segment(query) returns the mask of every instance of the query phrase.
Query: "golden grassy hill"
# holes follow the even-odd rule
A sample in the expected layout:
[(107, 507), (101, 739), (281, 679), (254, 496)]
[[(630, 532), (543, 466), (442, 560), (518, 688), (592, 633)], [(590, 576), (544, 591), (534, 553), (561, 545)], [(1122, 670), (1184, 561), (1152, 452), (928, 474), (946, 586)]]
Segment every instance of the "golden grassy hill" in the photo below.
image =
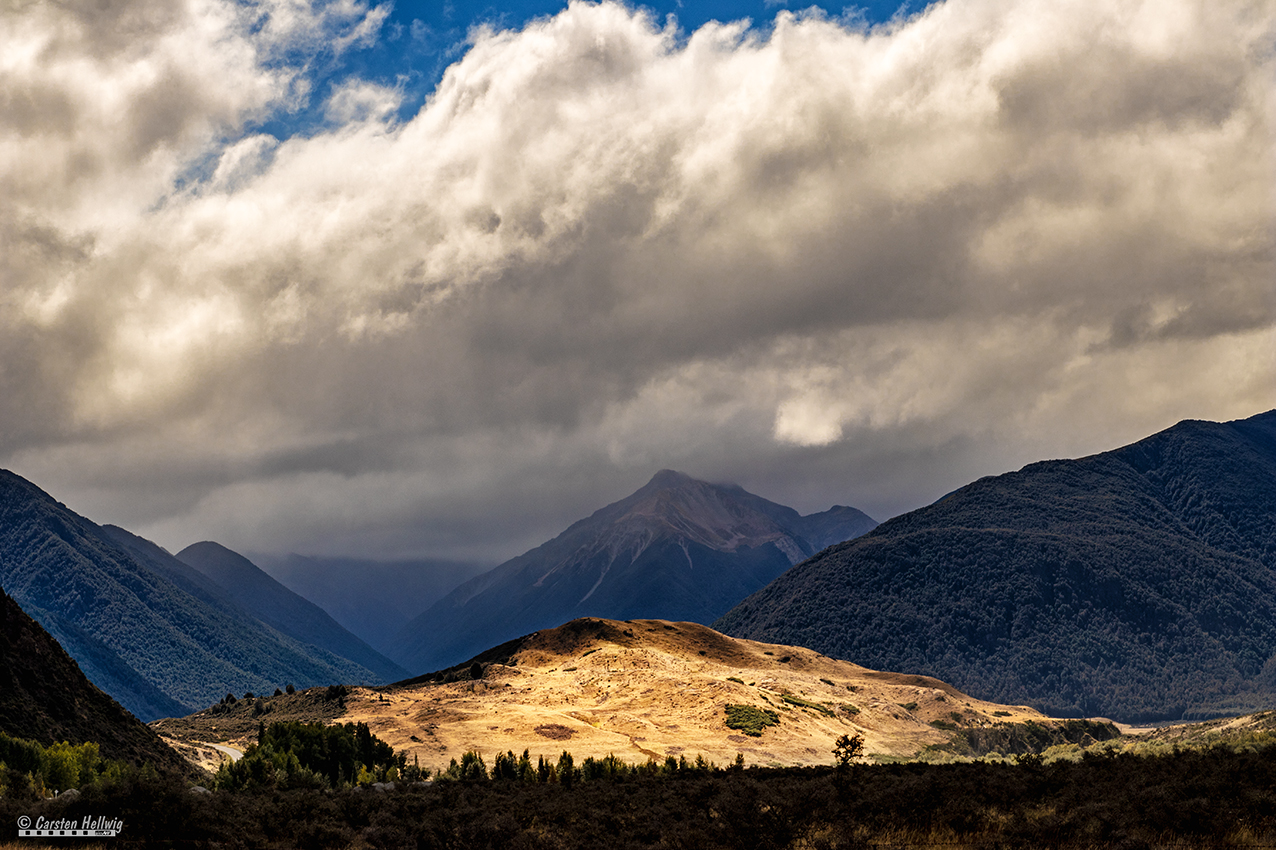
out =
[[(955, 731), (989, 729), (1030, 721), (1048, 727), (1057, 723), (1029, 708), (983, 702), (930, 677), (874, 671), (801, 648), (730, 638), (699, 624), (653, 620), (616, 621), (588, 618), (512, 641), (478, 657), (476, 670), (470, 664), (382, 688), (352, 688), (337, 701), (320, 689), (269, 699), (153, 724), (169, 737), (244, 745), (254, 740), (258, 721), (300, 719), (366, 723), (379, 738), (419, 759), (421, 767), (440, 768), (470, 749), (487, 758), (508, 750), (556, 758), (565, 749), (579, 759), (614, 754), (630, 762), (700, 755), (723, 766), (742, 753), (749, 765), (831, 764), (833, 743), (842, 734), (862, 734), (867, 755), (911, 758), (929, 747), (949, 745)], [(726, 725), (726, 705), (750, 706), (774, 712), (779, 721), (754, 738)]]

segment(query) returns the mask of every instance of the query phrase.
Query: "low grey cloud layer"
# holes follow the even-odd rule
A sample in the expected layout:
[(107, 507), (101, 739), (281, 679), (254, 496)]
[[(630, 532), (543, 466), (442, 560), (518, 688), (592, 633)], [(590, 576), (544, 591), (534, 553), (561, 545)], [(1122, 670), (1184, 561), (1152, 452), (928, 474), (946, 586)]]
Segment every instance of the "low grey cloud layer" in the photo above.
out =
[[(99, 521), (119, 522), (172, 548), (209, 537), (239, 549), (378, 556), (509, 557), (668, 467), (745, 486), (805, 510), (850, 503), (880, 518), (920, 505), (969, 480), (1033, 460), (1108, 449), (1188, 417), (1234, 419), (1276, 406), (1274, 2), (952, 0), (877, 30), (783, 11), (764, 33), (731, 23), (684, 34), (617, 3), (578, 4), (516, 32), (481, 31), (416, 116), (400, 122), (396, 91), (353, 77), (331, 91), (311, 91), (306, 63), (377, 39), (384, 8), (356, 2), (10, 3), (0, 17), (0, 460)], [(323, 130), (282, 140), (246, 130), (309, 99), (325, 102)]]

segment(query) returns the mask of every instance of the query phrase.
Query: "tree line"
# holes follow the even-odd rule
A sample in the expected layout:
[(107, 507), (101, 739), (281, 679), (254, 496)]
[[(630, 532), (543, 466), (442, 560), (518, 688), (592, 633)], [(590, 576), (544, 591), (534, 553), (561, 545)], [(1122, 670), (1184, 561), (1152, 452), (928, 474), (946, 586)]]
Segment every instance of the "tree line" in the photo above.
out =
[[(715, 772), (721, 769), (701, 754), (690, 760), (684, 755), (634, 764), (611, 754), (601, 758), (587, 757), (580, 762), (566, 749), (556, 760), (539, 756), (534, 765), (528, 749), (518, 757), (512, 750), (496, 754), (490, 769), (482, 754), (473, 750), (451, 760), (449, 767), (432, 772), (377, 738), (364, 723), (329, 725), (288, 721), (259, 725), (258, 739), (238, 761), (222, 764), (211, 783), (218, 790), (241, 791), (265, 788), (299, 788), (334, 789), (390, 783), (503, 781), (571, 786), (577, 783), (641, 776), (665, 776), (688, 772)], [(746, 765), (740, 753), (729, 769), (740, 770)]]
[(46, 746), (34, 741), (12, 737), (0, 731), (0, 796), (31, 794), (40, 797), (51, 796), (72, 789), (77, 790), (102, 781), (118, 780), (136, 769), (125, 762), (102, 758), (99, 744), (91, 742), (74, 744), (63, 741)]
[(572, 762), (571, 782), (511, 781), (508, 751), (481, 778), (474, 758), (469, 778), (371, 788), (269, 787), (202, 794), (178, 778), (138, 773), (88, 786), (78, 799), (10, 795), (0, 798), (0, 823), (13, 824), (18, 817), (75, 818), (109, 812), (126, 823), (120, 839), (132, 846), (255, 848), (490, 848), (540, 850), (671, 848), (837, 848), (947, 846), (974, 848), (1019, 847), (1109, 850), (1171, 846), (1183, 850), (1276, 845), (1276, 746), (1244, 746), (1137, 755), (1110, 750), (1073, 760), (980, 761), (938, 765), (919, 762), (795, 768), (696, 769), (694, 761), (674, 771), (618, 768), (612, 778), (583, 779), (584, 763)]

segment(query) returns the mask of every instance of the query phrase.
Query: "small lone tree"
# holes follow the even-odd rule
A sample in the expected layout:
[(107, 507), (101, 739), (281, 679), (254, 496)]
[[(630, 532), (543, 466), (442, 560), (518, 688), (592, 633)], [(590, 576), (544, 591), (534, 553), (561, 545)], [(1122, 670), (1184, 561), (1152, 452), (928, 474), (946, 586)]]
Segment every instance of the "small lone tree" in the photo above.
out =
[(851, 763), (863, 753), (864, 744), (862, 736), (858, 734), (854, 736), (843, 734), (836, 740), (833, 753), (837, 761), (838, 770), (846, 770)]

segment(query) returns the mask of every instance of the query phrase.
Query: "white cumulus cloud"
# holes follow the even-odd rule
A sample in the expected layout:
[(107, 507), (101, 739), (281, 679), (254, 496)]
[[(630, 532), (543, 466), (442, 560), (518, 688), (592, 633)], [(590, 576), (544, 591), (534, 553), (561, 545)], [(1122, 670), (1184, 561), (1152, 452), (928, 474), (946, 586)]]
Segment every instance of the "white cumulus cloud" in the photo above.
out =
[(378, 554), (511, 554), (667, 466), (740, 483), (814, 511), (838, 500), (886, 517), (981, 475), (1039, 458), (1108, 448), (1189, 416), (1231, 419), (1276, 403), (1276, 298), (1273, 294), (1273, 50), (1276, 4), (1270, 0), (1015, 0), (951, 0), (879, 28), (784, 11), (764, 30), (718, 23), (687, 34), (618, 3), (578, 4), (515, 31), (482, 30), (416, 115), (401, 119), (396, 90), (353, 77), (321, 95), (327, 123), (314, 132), (276, 140), (254, 128), (312, 98), (309, 57), (373, 45), (388, 7), (354, 3), (117, 0), (109, 4), (26, 4), (0, 13), (0, 457), (79, 506), (175, 545), (210, 536), (242, 548)]

